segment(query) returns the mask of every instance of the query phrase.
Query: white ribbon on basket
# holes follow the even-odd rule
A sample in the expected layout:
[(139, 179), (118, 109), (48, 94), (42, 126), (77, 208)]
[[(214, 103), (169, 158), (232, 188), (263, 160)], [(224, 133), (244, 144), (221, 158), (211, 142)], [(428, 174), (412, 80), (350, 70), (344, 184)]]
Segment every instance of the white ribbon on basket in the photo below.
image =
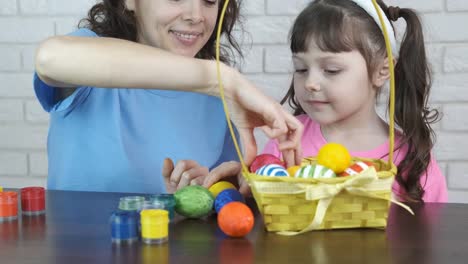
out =
[(314, 218), (310, 225), (298, 232), (286, 231), (277, 232), (281, 235), (292, 236), (316, 229), (321, 225), (330, 204), (335, 196), (341, 192), (346, 191), (351, 194), (359, 196), (367, 197), (386, 200), (396, 204), (407, 210), (410, 214), (414, 215), (414, 212), (406, 205), (392, 198), (384, 197), (372, 193), (372, 190), (365, 186), (379, 179), (374, 167), (370, 167), (370, 168), (342, 183), (332, 184), (323, 184), (316, 186), (308, 186), (301, 192), (305, 192), (306, 200), (312, 201), (319, 200), (317, 206)]

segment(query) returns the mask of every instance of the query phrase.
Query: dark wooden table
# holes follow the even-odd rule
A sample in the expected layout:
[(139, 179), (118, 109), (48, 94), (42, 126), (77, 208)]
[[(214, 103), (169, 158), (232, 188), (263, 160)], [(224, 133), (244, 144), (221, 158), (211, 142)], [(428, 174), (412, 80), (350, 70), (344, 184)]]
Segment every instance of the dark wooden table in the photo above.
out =
[(0, 223), (0, 263), (170, 263), (346, 263), (468, 263), (468, 205), (460, 204), (427, 204), (413, 207), (417, 216), (411, 216), (405, 211), (395, 206), (391, 207), (387, 230), (360, 229), (350, 230), (316, 231), (292, 237), (286, 237), (266, 232), (260, 217), (257, 213), (255, 227), (247, 237), (242, 239), (234, 239), (225, 237), (217, 226), (216, 217), (212, 216), (202, 220), (178, 220), (170, 225), (169, 242), (163, 245), (146, 245), (140, 242), (131, 245), (117, 246), (111, 243), (109, 219), (110, 214), (117, 206), (119, 198), (127, 195), (111, 193), (47, 191), (47, 214), (39, 217), (31, 217), (21, 216), (17, 221)]

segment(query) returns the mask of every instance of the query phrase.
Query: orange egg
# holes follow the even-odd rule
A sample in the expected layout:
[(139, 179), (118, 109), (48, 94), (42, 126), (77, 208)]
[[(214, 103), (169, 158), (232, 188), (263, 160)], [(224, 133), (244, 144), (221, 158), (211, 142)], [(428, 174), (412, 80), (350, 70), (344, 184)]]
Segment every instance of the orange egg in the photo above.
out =
[(289, 172), (290, 177), (295, 177), (296, 173), (301, 167), (302, 166), (299, 166), (295, 165), (297, 166), (292, 166), (288, 168), (287, 169), (288, 174)]
[(249, 207), (244, 204), (240, 202), (231, 202), (227, 204), (219, 211), (217, 219), (218, 221), (218, 225), (223, 232), (227, 235), (233, 237), (242, 237), (248, 234), (252, 230), (254, 223), (254, 217), (252, 212)]
[(358, 174), (366, 169), (367, 169), (372, 166), (374, 166), (372, 162), (364, 161), (359, 161), (353, 164), (340, 174), (338, 175), (341, 176), (347, 176), (354, 175)]

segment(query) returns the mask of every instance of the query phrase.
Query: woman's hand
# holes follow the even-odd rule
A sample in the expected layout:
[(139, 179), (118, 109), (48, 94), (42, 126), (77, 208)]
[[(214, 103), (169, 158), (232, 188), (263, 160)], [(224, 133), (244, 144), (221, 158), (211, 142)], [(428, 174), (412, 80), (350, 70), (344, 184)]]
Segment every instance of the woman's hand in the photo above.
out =
[(208, 176), (204, 178), (203, 187), (208, 188), (217, 182), (223, 180), (233, 182), (234, 184), (239, 186), (239, 192), (244, 196), (250, 196), (251, 192), (250, 188), (241, 173), (242, 169), (241, 164), (235, 161), (231, 161), (229, 162), (225, 162), (221, 164), (209, 172)]
[(196, 161), (190, 160), (184, 160), (178, 161), (175, 167), (173, 161), (169, 158), (165, 158), (162, 172), (166, 187), (166, 191), (169, 193), (173, 193), (179, 189), (189, 185), (201, 185), (207, 188), (211, 187), (213, 184), (222, 180), (231, 182), (239, 187), (239, 192), (245, 196), (251, 196), (250, 188), (241, 173), (242, 169), (241, 164), (235, 161), (225, 162), (221, 164), (209, 172), (207, 167), (200, 166)]
[(257, 146), (254, 134), (254, 128), (260, 127), (269, 138), (276, 138), (279, 143), (279, 148), (282, 154), (287, 167), (300, 164), (302, 158), (301, 139), (303, 131), (303, 124), (292, 115), (282, 108), (280, 104), (258, 90), (255, 86), (236, 70), (229, 68), (223, 68), (227, 70), (226, 88), (227, 91), (226, 96), (229, 106), (230, 117), (238, 130), (244, 151), (245, 161), (247, 165), (251, 164), (257, 154)]
[(194, 160), (182, 160), (178, 161), (175, 167), (173, 161), (169, 158), (165, 158), (163, 165), (162, 173), (164, 180), (165, 184), (167, 193), (173, 193), (178, 190), (186, 186), (191, 185), (199, 185), (203, 184), (205, 178), (208, 174), (209, 171), (208, 168), (200, 165)]

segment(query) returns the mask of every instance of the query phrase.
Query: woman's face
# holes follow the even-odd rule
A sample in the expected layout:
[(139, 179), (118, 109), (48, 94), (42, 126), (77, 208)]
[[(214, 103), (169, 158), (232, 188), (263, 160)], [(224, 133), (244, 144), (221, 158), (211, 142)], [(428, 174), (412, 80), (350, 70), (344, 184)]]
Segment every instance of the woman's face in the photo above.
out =
[(179, 55), (190, 57), (194, 57), (203, 47), (207, 43), (215, 28), (218, 12), (219, 0), (126, 0), (128, 10), (134, 11), (138, 22), (138, 32), (137, 41), (140, 43), (160, 48)]

